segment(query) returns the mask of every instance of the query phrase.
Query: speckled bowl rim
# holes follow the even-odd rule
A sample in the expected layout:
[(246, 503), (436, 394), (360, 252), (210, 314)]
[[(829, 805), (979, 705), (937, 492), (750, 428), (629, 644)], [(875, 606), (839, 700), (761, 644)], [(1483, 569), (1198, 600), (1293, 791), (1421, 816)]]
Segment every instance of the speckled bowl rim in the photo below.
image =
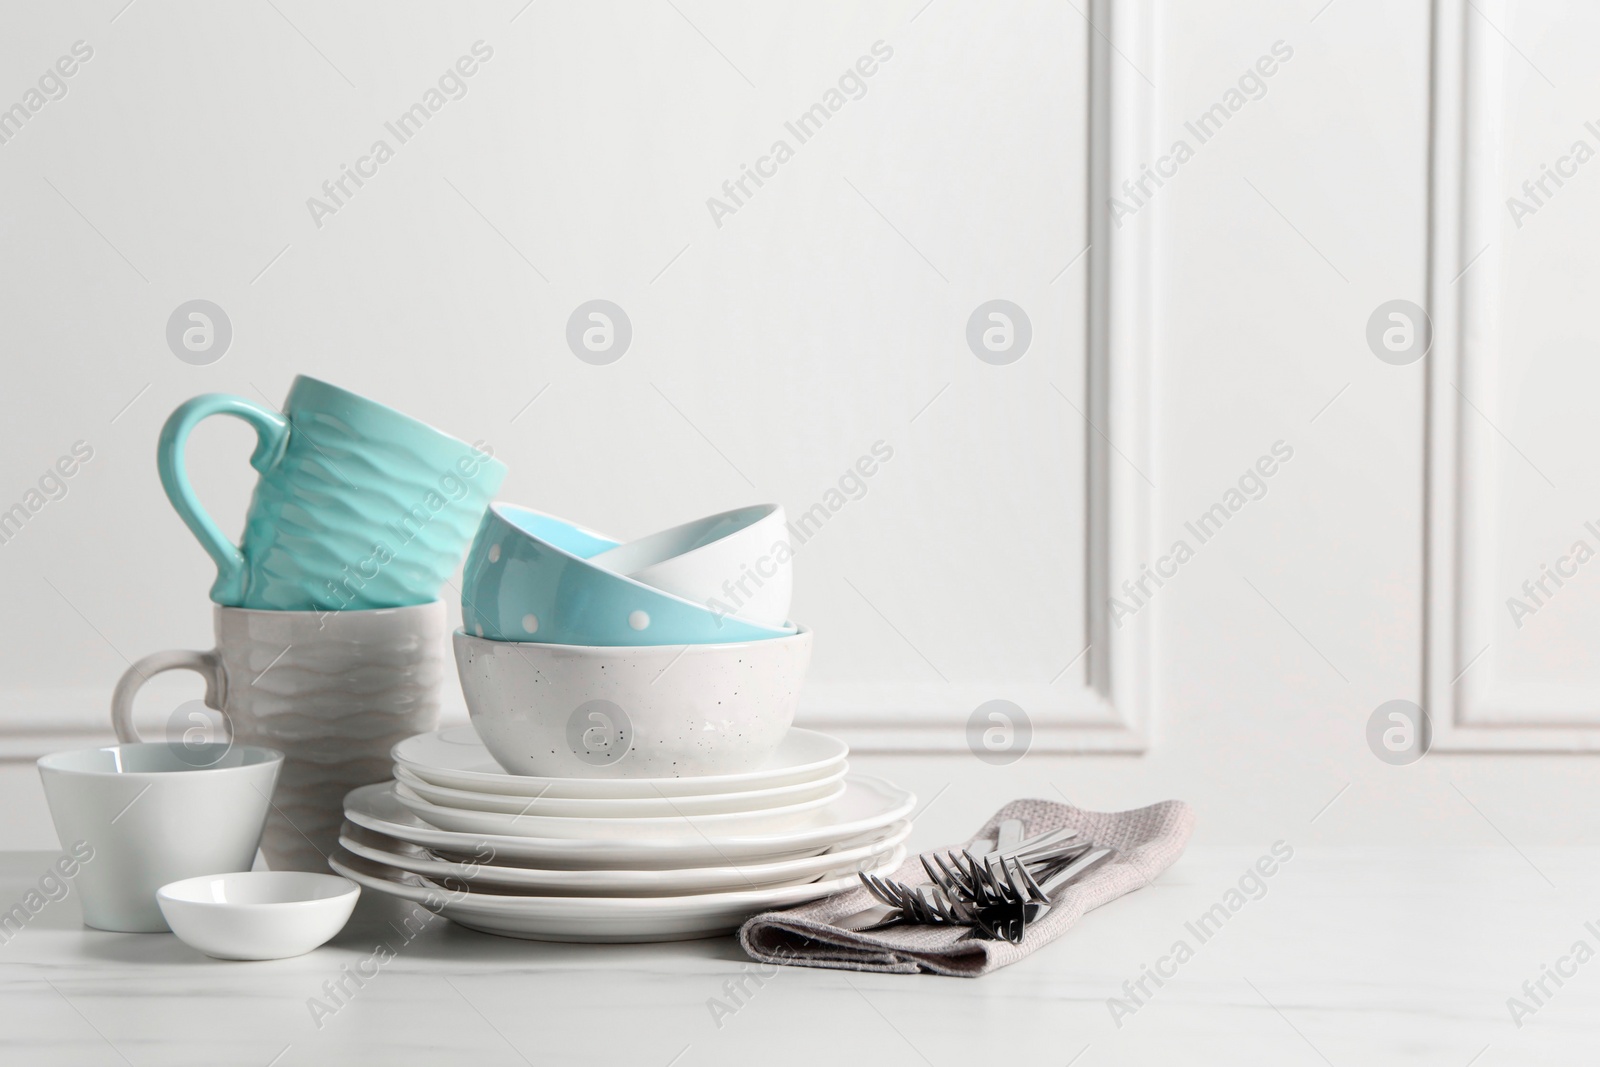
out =
[(460, 627), (454, 630), (453, 639), (471, 644), (479, 644), (493, 648), (538, 649), (584, 656), (611, 658), (660, 652), (688, 655), (728, 654), (748, 650), (766, 649), (803, 640), (809, 643), (814, 631), (802, 624), (795, 624), (795, 632), (779, 636), (741, 641), (690, 644), (674, 643), (655, 645), (581, 645), (552, 642), (503, 640), (477, 636)]

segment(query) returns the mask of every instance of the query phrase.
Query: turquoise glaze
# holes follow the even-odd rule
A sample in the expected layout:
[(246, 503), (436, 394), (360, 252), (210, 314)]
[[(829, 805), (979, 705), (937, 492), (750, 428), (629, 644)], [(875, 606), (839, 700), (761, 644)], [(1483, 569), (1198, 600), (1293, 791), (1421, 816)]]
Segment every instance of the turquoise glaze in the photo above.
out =
[[(392, 608), (431, 602), (454, 570), (482, 513), (507, 473), (487, 445), (471, 446), (390, 408), (302, 374), (295, 379), (281, 414), (250, 399), (222, 394), (198, 395), (176, 408), (162, 429), (157, 454), (160, 479), (175, 509), (218, 566), (210, 599), (223, 606), (292, 611)], [(201, 507), (185, 474), (185, 448), (190, 432), (203, 418), (219, 414), (240, 418), (255, 428), (259, 440), (250, 461), (260, 475), (247, 515), (242, 543), (235, 546)]]
[(617, 545), (617, 541), (539, 512), (506, 504), (492, 504), (485, 513), (467, 559), (463, 583), (463, 621), (466, 632), (491, 640), (596, 646), (635, 646), (703, 644), (759, 640), (795, 634), (793, 623), (778, 629), (718, 615), (712, 608), (676, 596), (586, 562), (591, 557)]

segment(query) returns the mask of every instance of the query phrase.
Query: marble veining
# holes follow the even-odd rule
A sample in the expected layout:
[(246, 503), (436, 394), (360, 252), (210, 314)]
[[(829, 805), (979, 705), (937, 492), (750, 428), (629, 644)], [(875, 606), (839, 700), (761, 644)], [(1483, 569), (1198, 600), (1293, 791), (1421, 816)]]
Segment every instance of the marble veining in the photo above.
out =
[[(168, 935), (105, 934), (82, 928), (73, 896), (45, 905), (18, 931), (0, 926), (0, 1060), (21, 1064), (474, 1064), (798, 1064), (843, 1063), (967, 1065), (995, 1061), (1084, 1066), (1205, 1063), (1295, 1065), (1439, 1064), (1448, 1067), (1592, 1063), (1600, 1040), (1600, 960), (1584, 964), (1517, 1027), (1506, 1003), (1581, 938), (1600, 915), (1600, 848), (1529, 851), (1526, 859), (1509, 849), (1332, 850), (1301, 847), (1203, 943), (1186, 926), (1225, 897), (1264, 850), (1194, 848), (1155, 884), (1086, 916), (1066, 937), (1014, 966), (978, 980), (758, 967), (728, 938), (656, 945), (580, 946), (524, 942), (479, 935), (434, 917), (408, 938), (399, 920), (410, 909), (399, 901), (364, 898), (350, 926), (327, 947), (300, 958), (264, 963), (225, 963), (202, 958)], [(23, 898), (53, 858), (45, 853), (0, 854), (0, 910)], [(1159, 987), (1149, 979), (1131, 1014), (1109, 1008), (1181, 938), (1194, 950)]]

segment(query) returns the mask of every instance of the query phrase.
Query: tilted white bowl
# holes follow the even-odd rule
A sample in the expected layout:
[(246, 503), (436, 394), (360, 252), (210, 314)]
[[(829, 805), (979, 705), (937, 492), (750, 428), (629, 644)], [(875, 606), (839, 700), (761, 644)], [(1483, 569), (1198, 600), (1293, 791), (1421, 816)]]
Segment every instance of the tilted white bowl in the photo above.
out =
[(766, 626), (781, 627), (787, 622), (792, 596), (792, 557), (784, 509), (774, 503), (731, 510), (685, 523), (609, 549), (589, 558), (589, 563), (628, 576), (647, 585), (708, 606), (720, 617), (729, 616)]
[(158, 906), (174, 934), (187, 944), (212, 957), (230, 960), (267, 960), (301, 955), (325, 943), (345, 926), (360, 894), (359, 885), (336, 875), (289, 871), (253, 871), (194, 877), (167, 884), (157, 891)]
[(512, 774), (586, 778), (686, 777), (735, 773), (757, 769), (779, 747), (792, 722), (811, 652), (812, 632), (801, 626), (794, 635), (747, 642), (666, 646), (585, 646), (493, 641), (456, 631), (454, 645), (463, 690), (474, 728), (495, 760)]

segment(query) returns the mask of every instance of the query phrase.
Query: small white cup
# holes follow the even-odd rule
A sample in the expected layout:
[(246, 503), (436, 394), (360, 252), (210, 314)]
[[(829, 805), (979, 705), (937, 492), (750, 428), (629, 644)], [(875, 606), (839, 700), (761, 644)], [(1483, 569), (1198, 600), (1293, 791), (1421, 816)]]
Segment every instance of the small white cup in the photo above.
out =
[(77, 874), (84, 920), (89, 927), (119, 932), (157, 932), (169, 929), (155, 897), (161, 885), (199, 875), (250, 870), (284, 754), (262, 746), (220, 746), (218, 759), (198, 767), (192, 753), (164, 743), (138, 743), (52, 754), (37, 761), (54, 824), (62, 843), (85, 841), (94, 851)]

